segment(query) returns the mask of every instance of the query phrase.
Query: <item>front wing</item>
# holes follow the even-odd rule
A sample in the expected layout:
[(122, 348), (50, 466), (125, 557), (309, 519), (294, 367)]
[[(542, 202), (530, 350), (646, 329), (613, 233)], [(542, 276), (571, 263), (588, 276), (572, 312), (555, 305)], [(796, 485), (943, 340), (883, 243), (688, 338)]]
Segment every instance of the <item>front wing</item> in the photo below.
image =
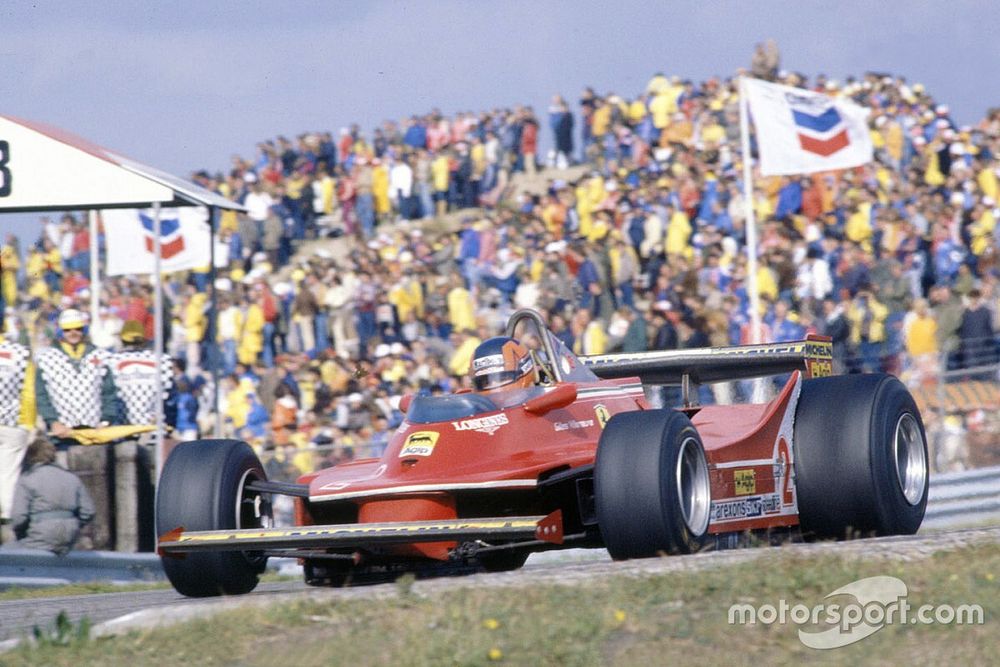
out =
[(555, 544), (563, 544), (562, 513), (558, 510), (546, 516), (508, 517), (447, 520), (306, 526), (254, 529), (244, 529), (186, 532), (181, 526), (160, 536), (157, 552), (161, 555), (177, 555), (190, 552), (290, 549), (318, 549), (363, 547), (371, 545), (420, 543), (440, 541), (505, 540), (539, 540)]

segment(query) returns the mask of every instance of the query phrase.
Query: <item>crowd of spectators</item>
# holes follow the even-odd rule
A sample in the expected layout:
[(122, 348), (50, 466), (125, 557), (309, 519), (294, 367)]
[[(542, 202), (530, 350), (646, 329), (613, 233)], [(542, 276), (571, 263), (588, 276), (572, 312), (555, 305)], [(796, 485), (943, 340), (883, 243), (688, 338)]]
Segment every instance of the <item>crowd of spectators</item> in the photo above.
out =
[[(499, 332), (514, 308), (542, 311), (556, 335), (579, 354), (740, 344), (750, 339), (736, 78), (697, 82), (657, 73), (644, 89), (627, 95), (584, 89), (574, 108), (554, 95), (544, 131), (530, 107), (446, 116), (437, 110), (362, 132), (358, 126), (261, 142), (253, 159), (235, 158), (226, 173), (197, 172), (196, 182), (245, 204), (247, 214), (224, 213), (218, 233), (229, 247), (230, 264), (210, 286), (207, 269), (169, 277), (166, 349), (176, 361), (177, 429), (184, 439), (210, 432), (213, 420), (208, 368), (218, 367), (224, 429), (267, 450), (271, 474), (281, 479), (358, 455), (378, 454), (402, 418), (395, 400), (405, 392), (447, 392), (468, 385), (468, 361), (478, 342)], [(872, 73), (842, 81), (778, 71), (776, 53), (764, 48), (753, 63), (758, 76), (847, 98), (868, 107), (876, 161), (856, 169), (804, 176), (756, 178), (752, 205), (759, 225), (759, 282), (765, 341), (788, 341), (814, 332), (832, 336), (838, 371), (894, 371), (915, 388), (952, 369), (960, 377), (995, 379), (998, 290), (997, 219), (1000, 213), (1000, 111), (992, 110), (975, 126), (956, 126), (947, 106), (901, 76)], [(83, 222), (67, 215), (60, 221), (44, 220), (39, 239), (23, 247), (9, 235), (2, 252), (8, 332), (36, 345), (52, 335), (58, 309), (87, 304), (89, 241)], [(142, 280), (121, 277), (102, 284), (101, 320), (90, 325), (97, 346), (114, 346), (122, 321), (141, 321), (152, 338), (151, 290)], [(740, 399), (740, 386), (702, 390), (701, 401)], [(310, 253), (297, 252), (305, 241), (338, 236), (342, 239), (310, 245)], [(520, 184), (545, 177), (537, 195)], [(213, 286), (218, 297), (214, 323), (209, 308)]]

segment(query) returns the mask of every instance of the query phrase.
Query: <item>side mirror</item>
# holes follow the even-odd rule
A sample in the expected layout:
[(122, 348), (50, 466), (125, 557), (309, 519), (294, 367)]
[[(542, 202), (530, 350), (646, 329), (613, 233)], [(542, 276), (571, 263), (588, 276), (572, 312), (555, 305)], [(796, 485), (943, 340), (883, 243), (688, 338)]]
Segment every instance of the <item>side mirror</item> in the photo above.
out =
[(399, 402), (398, 409), (405, 415), (408, 411), (413, 399), (413, 393), (407, 393), (401, 397)]
[(577, 397), (577, 389), (575, 385), (571, 384), (559, 384), (553, 389), (526, 402), (524, 406), (525, 411), (531, 414), (541, 416), (553, 410), (567, 407), (573, 403)]

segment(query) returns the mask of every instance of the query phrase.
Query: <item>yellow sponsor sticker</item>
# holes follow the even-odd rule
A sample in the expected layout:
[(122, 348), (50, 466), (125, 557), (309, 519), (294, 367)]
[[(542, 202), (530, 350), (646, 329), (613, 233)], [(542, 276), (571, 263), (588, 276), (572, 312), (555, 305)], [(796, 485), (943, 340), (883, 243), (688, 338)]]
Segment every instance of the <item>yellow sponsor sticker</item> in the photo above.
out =
[(400, 452), (399, 457), (402, 458), (410, 456), (421, 456), (426, 457), (431, 455), (438, 440), (440, 434), (438, 432), (426, 431), (418, 431), (412, 433), (408, 436), (404, 445)]
[(611, 416), (611, 415), (606, 406), (602, 404), (599, 404), (594, 407), (595, 415), (599, 424), (601, 429), (604, 429)]
[(743, 469), (734, 471), (734, 483), (736, 495), (748, 495), (756, 493), (755, 471), (752, 469)]
[(816, 378), (821, 377), (827, 377), (832, 376), (833, 372), (832, 366), (832, 362), (828, 360), (810, 360), (809, 363), (810, 377)]

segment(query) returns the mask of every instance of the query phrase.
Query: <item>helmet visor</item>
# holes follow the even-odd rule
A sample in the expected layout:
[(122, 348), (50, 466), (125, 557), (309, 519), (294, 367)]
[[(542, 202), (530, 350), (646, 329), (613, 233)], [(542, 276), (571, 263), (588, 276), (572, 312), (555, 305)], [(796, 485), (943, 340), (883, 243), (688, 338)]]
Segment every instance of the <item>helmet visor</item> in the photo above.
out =
[(473, 383), (476, 390), (481, 391), (493, 389), (504, 386), (513, 382), (525, 373), (520, 370), (501, 370), (499, 369), (488, 373), (478, 374), (473, 377)]

